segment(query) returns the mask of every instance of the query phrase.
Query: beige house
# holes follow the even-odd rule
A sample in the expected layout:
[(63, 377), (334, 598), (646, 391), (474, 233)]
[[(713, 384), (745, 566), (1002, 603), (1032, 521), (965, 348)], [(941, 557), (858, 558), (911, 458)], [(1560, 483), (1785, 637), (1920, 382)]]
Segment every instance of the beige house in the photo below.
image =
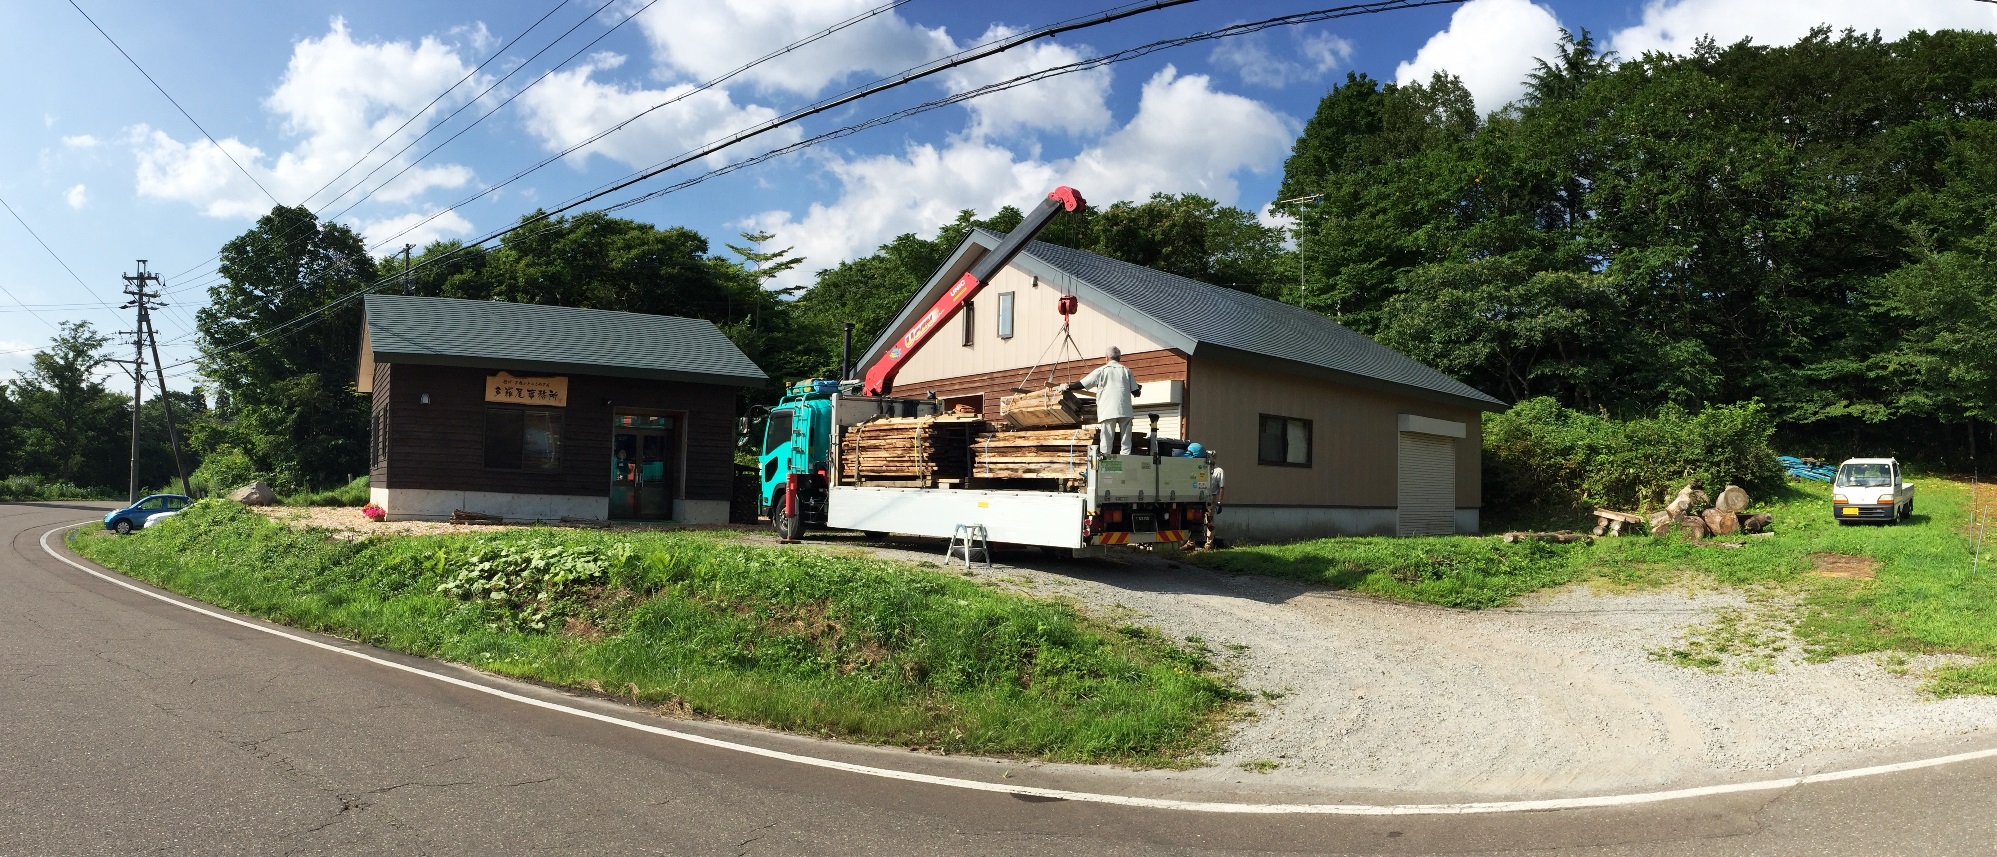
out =
[[(1140, 432), (1156, 414), (1160, 435), (1198, 440), (1216, 452), (1228, 478), (1221, 536), (1237, 540), (1278, 541), (1338, 535), (1475, 533), (1480, 525), (1480, 413), (1504, 409), (1504, 403), (1311, 311), (1060, 246), (1035, 241), (903, 364), (892, 390), (898, 397), (929, 393), (997, 418), (1000, 398), (1019, 388), (1076, 380), (1101, 362), (1107, 347), (1118, 346), (1143, 389), (1136, 406)], [(1001, 236), (978, 229), (869, 349), (858, 365), (867, 366)], [(1079, 305), (1064, 338), (1058, 304), (1063, 295), (1075, 295)]]

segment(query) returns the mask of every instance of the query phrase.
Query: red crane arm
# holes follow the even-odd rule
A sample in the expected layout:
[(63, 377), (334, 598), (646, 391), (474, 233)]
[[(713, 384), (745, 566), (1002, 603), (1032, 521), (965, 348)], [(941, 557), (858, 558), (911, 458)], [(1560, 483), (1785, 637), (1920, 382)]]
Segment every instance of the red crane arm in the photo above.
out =
[(1080, 193), (1066, 185), (1053, 190), (998, 246), (975, 262), (865, 373), (863, 391), (866, 396), (884, 396), (891, 391), (894, 378), (902, 363), (982, 288), (986, 281), (1005, 267), (1058, 213), (1077, 211), (1086, 204)]

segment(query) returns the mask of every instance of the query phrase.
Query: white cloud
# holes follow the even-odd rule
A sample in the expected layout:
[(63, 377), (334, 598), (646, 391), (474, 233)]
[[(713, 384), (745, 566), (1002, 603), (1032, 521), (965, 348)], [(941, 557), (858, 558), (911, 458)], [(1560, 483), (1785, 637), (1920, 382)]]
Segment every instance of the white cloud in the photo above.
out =
[[(295, 205), (361, 158), (362, 154), (470, 70), (454, 50), (431, 36), (416, 42), (356, 42), (341, 19), (334, 18), (325, 37), (297, 42), (285, 74), (264, 105), (281, 118), (285, 133), (299, 138), (298, 144), (272, 158), (260, 148), (233, 137), (221, 138), (221, 147), (282, 202)], [(269, 210), (270, 200), (211, 144), (198, 138), (186, 143), (141, 124), (128, 133), (139, 159), (138, 188), (140, 195), (194, 204), (213, 217), (250, 217)], [(401, 204), (430, 189), (462, 187), (472, 180), (472, 170), (455, 163), (440, 163), (413, 168), (373, 195), (373, 201)], [(371, 170), (444, 113), (440, 109), (413, 123), (342, 180), (341, 191)], [(376, 182), (406, 166), (412, 158), (403, 154), (375, 174)], [(448, 107), (470, 96), (462, 87), (439, 106)], [(313, 198), (314, 204), (325, 204), (330, 194)]]
[(1395, 75), (1398, 83), (1426, 83), (1436, 71), (1446, 71), (1459, 77), (1474, 98), (1479, 112), (1492, 112), (1523, 95), (1525, 77), (1536, 68), (1535, 59), (1551, 55), (1559, 38), (1559, 24), (1552, 12), (1532, 0), (1472, 0), (1454, 11), (1448, 28), (1431, 37), (1412, 60), (1399, 64)]
[(66, 191), (64, 195), (65, 201), (70, 208), (78, 210), (82, 209), (88, 202), (87, 190), (85, 184), (77, 184)]
[(101, 141), (90, 134), (61, 137), (62, 144), (66, 147), (76, 149), (85, 149), (94, 148), (101, 145)]
[(371, 246), (393, 243), (397, 247), (404, 243), (413, 244), (418, 250), (438, 240), (468, 234), (473, 225), (454, 211), (448, 211), (419, 226), (432, 212), (413, 212), (389, 218), (363, 223), (358, 230)]
[(1329, 72), (1348, 63), (1354, 50), (1352, 43), (1332, 32), (1314, 33), (1301, 29), (1290, 30), (1290, 40), (1295, 53), (1301, 60), (1279, 56), (1271, 34), (1267, 31), (1221, 40), (1209, 55), (1209, 61), (1218, 66), (1232, 69), (1245, 84), (1281, 89), (1292, 84), (1320, 79)]
[[(572, 70), (555, 73), (520, 98), (525, 126), (550, 152), (562, 150), (658, 104), (680, 95), (686, 97), (637, 121), (568, 157), (569, 162), (580, 168), (591, 154), (600, 154), (635, 168), (649, 166), (775, 117), (776, 111), (765, 106), (737, 105), (722, 87), (689, 94), (695, 86), (683, 83), (656, 90), (596, 82), (592, 75), (621, 66), (624, 57), (602, 52)], [(800, 139), (801, 131), (795, 126), (787, 126), (768, 133), (751, 145), (765, 149)], [(706, 159), (715, 167), (730, 160), (726, 150)]]
[(1651, 51), (1686, 53), (1700, 36), (1709, 35), (1722, 46), (1750, 37), (1760, 45), (1788, 44), (1807, 34), (1810, 28), (1825, 23), (1837, 29), (1849, 27), (1866, 33), (1877, 29), (1884, 38), (1897, 39), (1912, 30), (1966, 29), (1997, 30), (1997, 6), (1968, 2), (1911, 2), (1893, 3), (1862, 0), (1757, 0), (1749, 4), (1732, 0), (1650, 0), (1645, 4), (1640, 24), (1614, 32), (1608, 46), (1629, 60)]
[[(653, 47), (655, 59), (662, 65), (704, 81), (730, 72), (781, 46), (822, 31), (877, 5), (877, 0), (664, 0), (636, 20)], [(766, 90), (777, 90), (808, 96), (859, 73), (883, 76), (952, 52), (954, 44), (942, 28), (926, 28), (912, 24), (890, 10), (743, 73), (738, 79)]]
[(1135, 118), (1070, 159), (1047, 161), (1020, 157), (1010, 150), (975, 136), (956, 138), (943, 145), (911, 144), (903, 153), (858, 158), (824, 157), (825, 171), (840, 182), (840, 197), (831, 204), (812, 204), (801, 218), (786, 211), (769, 211), (746, 220), (743, 226), (773, 232), (780, 246), (793, 246), (808, 263), (789, 277), (786, 286), (809, 282), (809, 273), (864, 254), (901, 233), (928, 234), (967, 207), (987, 215), (1006, 205), (1027, 208), (1059, 184), (1073, 185), (1098, 206), (1126, 199), (1143, 200), (1155, 192), (1200, 194), (1232, 205), (1241, 195), (1233, 176), (1242, 171), (1265, 172), (1278, 168), (1298, 132), (1294, 121), (1256, 101), (1212, 90), (1207, 76), (1179, 74), (1168, 66), (1144, 85)]
[[(974, 119), (967, 133), (977, 136), (1003, 134), (1019, 130), (1056, 130), (1072, 134), (1095, 133), (1106, 129), (1113, 118), (1107, 100), (1112, 78), (1111, 69), (1105, 67), (1060, 75), (970, 100), (966, 104)], [(954, 94), (1048, 68), (1066, 65), (1085, 59), (1084, 46), (1041, 39), (943, 73), (945, 87)], [(1016, 35), (1017, 29), (994, 25), (976, 41), (983, 43)]]

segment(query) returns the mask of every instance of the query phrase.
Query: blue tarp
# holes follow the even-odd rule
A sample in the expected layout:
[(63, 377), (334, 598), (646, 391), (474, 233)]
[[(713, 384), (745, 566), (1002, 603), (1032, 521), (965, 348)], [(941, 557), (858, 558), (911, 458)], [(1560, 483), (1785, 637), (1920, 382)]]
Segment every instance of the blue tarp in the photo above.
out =
[(1837, 467), (1825, 464), (1809, 464), (1796, 457), (1780, 456), (1778, 460), (1790, 477), (1829, 482), (1834, 480)]

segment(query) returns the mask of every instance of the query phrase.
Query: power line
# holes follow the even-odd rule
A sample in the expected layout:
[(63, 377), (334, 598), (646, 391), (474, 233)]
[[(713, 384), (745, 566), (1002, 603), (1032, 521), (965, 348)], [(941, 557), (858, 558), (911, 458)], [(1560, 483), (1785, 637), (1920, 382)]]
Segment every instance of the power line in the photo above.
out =
[(232, 164), (276, 205), (283, 205), (264, 186), (227, 152), (225, 148), (141, 66), (86, 12), (73, 0), (69, 0), (70, 4), (137, 70), (186, 118), (229, 160)]
[[(4, 199), (0, 197), (0, 207), (5, 207), (8, 212), (34, 239), (84, 290), (88, 294), (106, 309), (115, 312), (109, 304), (101, 300), (61, 257), (48, 245)], [(61, 330), (58, 326), (44, 318), (4, 288), (0, 288), (0, 293), (19, 305), (33, 317), (54, 329)]]
[[(1459, 4), (1466, 0), (1380, 0), (1266, 19), (1156, 42), (1078, 62), (1034, 72), (871, 119), (737, 162), (657, 191), (607, 207), (604, 211), (618, 210), (800, 148), (938, 108), (1051, 77), (1133, 59), (1168, 48), (1252, 33), (1265, 29), (1421, 7)], [(264, 347), (271, 338), (300, 327), (402, 275), (398, 272), (333, 300), (320, 307), (266, 330), (211, 351), (227, 352), (256, 342), (254, 350)], [(466, 243), (450, 253), (420, 263), (412, 271), (444, 262), (461, 253), (576, 207), (632, 183), (628, 181), (575, 200), (559, 208)], [(762, 125), (677, 159), (666, 167), (646, 171), (646, 177), (729, 146), (768, 129)], [(943, 69), (937, 67), (918, 76), (904, 75), (897, 78), (906, 82)], [(831, 107), (816, 106), (798, 112), (805, 116)], [(176, 368), (199, 361), (194, 357), (166, 368)], [(1179, 3), (1145, 4), (1146, 10)], [(877, 92), (886, 87), (869, 87), (863, 91)], [(842, 96), (841, 104), (853, 100)], [(1013, 47), (1020, 42), (1005, 40)]]

